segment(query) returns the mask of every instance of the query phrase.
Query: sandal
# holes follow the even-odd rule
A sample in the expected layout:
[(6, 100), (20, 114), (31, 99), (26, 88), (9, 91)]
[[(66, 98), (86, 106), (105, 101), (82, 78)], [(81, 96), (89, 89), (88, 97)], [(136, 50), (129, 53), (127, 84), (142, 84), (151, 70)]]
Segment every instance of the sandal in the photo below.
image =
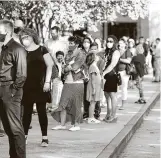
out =
[(108, 119), (108, 123), (116, 123), (118, 118), (119, 117), (112, 117), (109, 121)]
[(146, 104), (146, 101), (143, 99), (140, 99), (134, 103), (141, 104)]
[(124, 110), (124, 107), (120, 106), (119, 109), (120, 110)]
[(108, 122), (111, 118), (111, 116), (110, 115), (106, 115), (106, 116), (103, 120), (103, 121)]

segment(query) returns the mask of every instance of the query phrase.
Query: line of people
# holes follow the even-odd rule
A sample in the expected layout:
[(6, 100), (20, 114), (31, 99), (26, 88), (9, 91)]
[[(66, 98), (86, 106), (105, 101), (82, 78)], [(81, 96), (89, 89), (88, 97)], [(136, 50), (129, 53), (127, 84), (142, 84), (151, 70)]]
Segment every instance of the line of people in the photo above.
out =
[[(60, 37), (60, 28), (56, 26), (52, 27), (50, 31), (52, 38), (47, 41), (43, 46), (38, 35), (33, 29), (27, 28), (22, 28), (16, 33), (18, 36), (18, 42), (15, 41), (14, 26), (12, 22), (8, 20), (0, 20), (0, 39), (1, 49), (0, 58), (0, 116), (5, 131), (9, 138), (10, 149), (9, 153), (11, 158), (26, 158), (26, 147), (28, 135), (32, 117), (33, 107), (35, 103), (36, 105), (42, 136), (41, 147), (47, 147), (49, 143), (48, 138), (48, 120), (46, 107), (50, 102), (51, 108), (51, 116), (60, 124), (53, 128), (53, 130), (67, 130), (66, 123), (71, 121), (71, 126), (68, 131), (76, 131), (80, 130), (80, 124), (85, 120), (90, 124), (94, 124), (101, 123), (100, 117), (102, 100), (106, 97), (107, 109), (107, 114), (103, 121), (110, 123), (117, 122), (116, 112), (118, 104), (117, 96), (118, 88), (121, 87), (122, 101), (119, 110), (123, 110), (128, 96), (128, 84), (130, 77), (136, 81), (136, 85), (139, 91), (139, 98), (135, 103), (145, 104), (142, 82), (145, 74), (146, 52), (144, 48), (143, 36), (140, 39), (140, 43), (135, 46), (135, 40), (122, 38), (118, 40), (114, 35), (109, 35), (105, 43), (105, 48), (100, 49), (100, 44), (97, 39), (93, 39), (88, 35), (81, 40), (80, 38), (70, 35), (65, 43)], [(130, 72), (129, 68), (135, 68)], [(155, 51), (156, 48), (153, 48), (153, 54)]]

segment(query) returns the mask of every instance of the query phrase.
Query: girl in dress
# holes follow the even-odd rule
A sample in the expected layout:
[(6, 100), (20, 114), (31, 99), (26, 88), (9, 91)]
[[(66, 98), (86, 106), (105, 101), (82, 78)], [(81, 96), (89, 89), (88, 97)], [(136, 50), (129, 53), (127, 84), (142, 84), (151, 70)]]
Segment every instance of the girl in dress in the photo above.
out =
[(102, 81), (99, 69), (97, 65), (97, 61), (96, 59), (95, 61), (96, 57), (94, 53), (90, 53), (88, 56), (87, 54), (86, 63), (88, 65), (89, 77), (89, 81), (87, 87), (87, 92), (86, 99), (89, 103), (90, 101), (89, 114), (88, 123), (100, 123), (100, 121), (96, 119), (95, 120), (94, 113), (96, 103), (97, 102), (101, 100), (101, 95), (100, 97), (102, 85)]

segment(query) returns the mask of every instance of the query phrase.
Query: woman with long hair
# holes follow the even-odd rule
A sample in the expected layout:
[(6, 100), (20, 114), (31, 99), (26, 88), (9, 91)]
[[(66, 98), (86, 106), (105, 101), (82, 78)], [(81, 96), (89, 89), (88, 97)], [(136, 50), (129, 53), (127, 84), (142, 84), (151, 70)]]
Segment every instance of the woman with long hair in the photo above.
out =
[[(103, 74), (105, 80), (104, 89), (104, 93), (106, 98), (107, 104), (107, 114), (104, 120), (105, 122), (109, 122), (109, 123), (118, 121), (117, 120), (116, 114), (117, 100), (117, 92), (118, 86), (117, 71), (117, 67), (119, 60), (120, 56), (120, 52), (117, 49), (117, 43), (118, 41), (116, 37), (112, 35), (111, 35), (107, 37), (106, 46), (105, 55), (106, 63), (105, 68)], [(111, 109), (110, 106), (110, 102), (111, 104)]]

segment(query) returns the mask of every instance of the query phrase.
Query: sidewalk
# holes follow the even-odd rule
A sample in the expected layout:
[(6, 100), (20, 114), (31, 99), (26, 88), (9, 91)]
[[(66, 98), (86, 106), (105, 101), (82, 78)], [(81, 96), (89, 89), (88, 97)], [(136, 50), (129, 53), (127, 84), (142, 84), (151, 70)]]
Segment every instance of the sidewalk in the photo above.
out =
[[(33, 129), (30, 130), (28, 139), (27, 152), (27, 158), (94, 158), (98, 157), (104, 158), (108, 157), (99, 156), (102, 154), (100, 154), (107, 146), (120, 132), (125, 126), (138, 112), (144, 105), (142, 104), (137, 104), (133, 103), (138, 99), (138, 89), (129, 90), (128, 100), (125, 106), (125, 110), (121, 111), (117, 110), (118, 121), (117, 123), (109, 124), (103, 122), (97, 125), (90, 125), (86, 123), (81, 124), (81, 131), (75, 132), (71, 132), (67, 130), (63, 131), (53, 131), (50, 129), (58, 124), (52, 119), (49, 114), (49, 127), (48, 134), (50, 143), (48, 148), (44, 148), (40, 147), (41, 137), (40, 127), (38, 122), (37, 115), (33, 117), (32, 123)], [(149, 75), (145, 76), (143, 84), (145, 93), (145, 98), (147, 101), (147, 105), (149, 101), (150, 102), (156, 93), (159, 93), (160, 83), (151, 83), (152, 77)], [(1, 158), (8, 158), (8, 141), (7, 136), (0, 139), (0, 150)], [(101, 118), (104, 118), (106, 113), (106, 108), (103, 108), (102, 111)]]
[(161, 111), (160, 107), (160, 103), (158, 100), (157, 102), (153, 109), (151, 109), (149, 114), (148, 116), (144, 118), (143, 124), (141, 126), (136, 132), (128, 144), (124, 151), (120, 154), (119, 158), (159, 158), (160, 156), (160, 125), (161, 121), (160, 112)]

